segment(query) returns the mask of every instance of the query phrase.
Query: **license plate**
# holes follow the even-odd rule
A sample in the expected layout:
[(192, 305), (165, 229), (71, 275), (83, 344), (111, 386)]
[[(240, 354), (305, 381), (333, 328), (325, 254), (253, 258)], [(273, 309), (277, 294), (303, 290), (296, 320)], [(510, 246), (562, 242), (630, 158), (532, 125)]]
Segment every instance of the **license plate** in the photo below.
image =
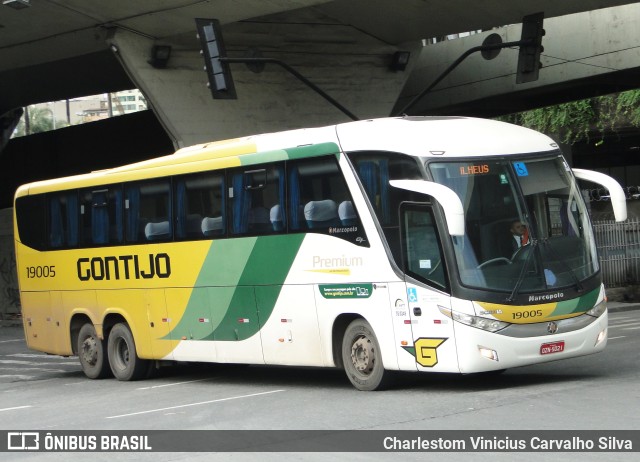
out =
[(564, 351), (565, 343), (564, 341), (557, 341), (559, 342), (548, 343), (542, 344), (540, 348), (540, 354), (543, 355), (556, 353)]

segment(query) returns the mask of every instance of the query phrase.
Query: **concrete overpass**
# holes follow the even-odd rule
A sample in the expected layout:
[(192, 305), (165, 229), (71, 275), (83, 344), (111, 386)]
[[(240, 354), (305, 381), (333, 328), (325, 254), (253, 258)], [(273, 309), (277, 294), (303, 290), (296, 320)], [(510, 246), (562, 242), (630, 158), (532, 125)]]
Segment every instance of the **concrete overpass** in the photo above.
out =
[[(422, 39), (513, 24), (498, 31), (507, 40), (517, 39), (521, 17), (541, 10), (546, 14), (546, 67), (539, 82), (517, 89), (513, 83), (514, 62), (505, 49), (494, 62), (469, 62), (455, 72), (438, 91), (415, 108), (415, 113), (488, 113), (507, 112), (550, 102), (578, 86), (572, 65), (554, 66), (552, 56), (575, 62), (586, 56), (603, 56), (614, 49), (619, 63), (606, 63), (607, 76), (594, 68), (580, 78), (602, 86), (582, 85), (585, 94), (619, 90), (634, 85), (635, 45), (637, 33), (637, 21), (610, 21), (599, 9), (637, 3), (623, 0), (583, 0), (575, 3), (552, 0), (486, 0), (481, 3), (463, 0), (149, 0), (137, 2), (119, 0), (2, 0), (0, 7), (0, 208), (11, 207), (14, 189), (23, 182), (109, 167), (163, 154), (188, 144), (254, 133), (347, 121), (347, 117), (278, 66), (267, 66), (262, 73), (256, 74), (243, 65), (232, 65), (238, 100), (212, 100), (207, 86), (193, 18), (216, 18), (221, 21), (229, 56), (242, 57), (252, 50), (288, 63), (361, 118), (387, 116), (437, 73), (439, 68), (483, 36), (422, 48)], [(8, 139), (20, 108), (31, 104), (138, 87), (150, 102), (150, 111), (12, 140)], [(0, 211), (0, 270), (4, 278), (0, 298), (0, 317), (18, 309), (9, 209)], [(588, 27), (603, 29), (594, 40), (586, 40), (581, 19), (569, 28), (566, 15), (584, 12), (589, 16)], [(155, 45), (169, 45), (172, 52), (166, 67), (158, 68), (149, 63)], [(396, 51), (411, 51), (411, 59), (403, 72), (388, 69)], [(588, 44), (586, 51), (573, 55), (556, 47), (576, 50)], [(545, 80), (555, 66), (559, 71), (552, 81)]]
[[(22, 182), (104, 168), (167, 153), (186, 145), (248, 134), (340, 122), (350, 119), (278, 66), (270, 65), (258, 75), (240, 63), (232, 66), (238, 100), (213, 100), (207, 87), (193, 18), (219, 18), (230, 57), (242, 57), (257, 51), (265, 57), (279, 59), (293, 67), (362, 119), (390, 115), (399, 100), (431, 76), (432, 66), (423, 67), (424, 57), (438, 50), (440, 63), (455, 58), (463, 41), (422, 49), (422, 38), (519, 23), (525, 15), (544, 10), (547, 21), (570, 14), (635, 3), (622, 0), (584, 0), (580, 2), (486, 0), (481, 6), (468, 0), (241, 0), (147, 0), (138, 3), (127, 0), (3, 0), (0, 6), (0, 196), (0, 208), (10, 206), (14, 189)], [(20, 107), (31, 104), (138, 87), (146, 95), (151, 111), (8, 141)], [(505, 49), (499, 59), (452, 74), (452, 79), (467, 79), (462, 99), (444, 97), (438, 109), (473, 114), (473, 102), (480, 101), (482, 107), (510, 105), (509, 94), (521, 89), (510, 88), (508, 92), (494, 92), (499, 83), (487, 86), (464, 75), (496, 69), (505, 74), (513, 71)], [(171, 46), (171, 56), (163, 68), (150, 64), (152, 50), (156, 45)], [(405, 71), (390, 71), (389, 66), (396, 51), (411, 51), (411, 58)], [(522, 96), (526, 106), (542, 100)], [(432, 107), (416, 107), (416, 113), (432, 112)], [(554, 36), (548, 35), (544, 43), (548, 48)], [(516, 25), (510, 35), (520, 33)]]
[[(640, 87), (640, 4), (633, 4), (557, 17), (546, 18), (544, 22), (545, 36), (543, 40), (544, 50), (541, 57), (542, 66), (538, 81), (516, 85), (516, 67), (518, 52), (515, 48), (502, 50), (498, 56), (489, 62), (478, 53), (469, 57), (411, 109), (412, 113), (450, 115), (462, 114), (489, 117), (590, 97), (618, 92)], [(521, 24), (515, 24), (497, 28), (481, 33), (428, 45), (422, 49), (395, 107), (395, 113), (404, 107), (460, 55), (466, 50), (479, 45), (491, 34), (498, 34), (503, 42), (518, 41), (521, 33)]]
[[(294, 67), (361, 118), (385, 116), (392, 111), (420, 51), (422, 38), (519, 23), (524, 15), (540, 11), (548, 18), (635, 2), (616, 0), (584, 0), (580, 2), (493, 0), (479, 3), (466, 0), (429, 1), (419, 0), (246, 0), (242, 1), (218, 0), (148, 0), (144, 2), (84, 0), (10, 0), (9, 5), (31, 5), (20, 10), (0, 5), (0, 115), (27, 104), (136, 87), (144, 92), (155, 114), (175, 147), (250, 133), (330, 123), (347, 118), (277, 66), (268, 66), (262, 74), (255, 74), (242, 65), (233, 65), (238, 100), (213, 101), (206, 87), (194, 24), (195, 17), (218, 18), (224, 26), (225, 39), (230, 56), (245, 56), (248, 50), (259, 50), (263, 56), (281, 59)], [(171, 45), (171, 56), (166, 68), (158, 69), (149, 64), (153, 45)], [(392, 72), (388, 67), (393, 53), (399, 50), (413, 51), (410, 66), (405, 72)], [(449, 59), (454, 51), (446, 51), (443, 59)], [(548, 35), (545, 46), (555, 39)]]

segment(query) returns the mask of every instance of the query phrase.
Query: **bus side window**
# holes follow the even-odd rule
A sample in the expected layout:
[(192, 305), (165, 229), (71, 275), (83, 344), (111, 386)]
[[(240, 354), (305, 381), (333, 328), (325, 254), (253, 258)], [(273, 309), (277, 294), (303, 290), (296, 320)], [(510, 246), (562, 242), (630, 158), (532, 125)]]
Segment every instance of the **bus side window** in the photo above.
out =
[(82, 240), (83, 245), (94, 245), (117, 244), (123, 242), (124, 230), (122, 216), (122, 195), (121, 188), (117, 186), (111, 186), (107, 189), (91, 190), (81, 191), (80, 195), (81, 199), (80, 208)]
[(125, 217), (127, 242), (150, 242), (171, 240), (173, 235), (172, 228), (172, 213), (170, 197), (170, 180), (155, 180), (146, 182), (127, 185), (125, 192)]
[(297, 231), (307, 231), (332, 235), (356, 244), (367, 246), (368, 241), (343, 175), (334, 156), (288, 161), (288, 209), (290, 213), (290, 230)]
[(223, 236), (225, 232), (225, 183), (224, 172), (208, 172), (203, 174), (194, 174), (176, 179), (175, 201), (176, 205), (176, 239), (198, 239), (215, 236)]
[(230, 215), (230, 225), (231, 233), (235, 235), (243, 234), (256, 235), (270, 234), (286, 230), (286, 214), (283, 209), (285, 188), (283, 163), (265, 168), (253, 168), (231, 171), (231, 185), (229, 189), (230, 205), (229, 209)]
[(22, 244), (37, 250), (45, 250), (50, 244), (47, 235), (47, 216), (46, 209), (47, 205), (45, 193), (31, 196), (24, 196), (16, 198), (15, 209), (17, 226), (19, 239)]
[(342, 175), (337, 165), (335, 157), (323, 157), (289, 162), (290, 175), (289, 188), (289, 208), (292, 212), (292, 229), (310, 229), (320, 232), (327, 232), (328, 228), (341, 225), (338, 213), (338, 204), (350, 198)]
[(78, 196), (76, 190), (52, 194), (48, 197), (49, 207), (49, 227), (48, 246), (55, 249), (62, 248), (74, 247), (78, 245), (79, 211)]

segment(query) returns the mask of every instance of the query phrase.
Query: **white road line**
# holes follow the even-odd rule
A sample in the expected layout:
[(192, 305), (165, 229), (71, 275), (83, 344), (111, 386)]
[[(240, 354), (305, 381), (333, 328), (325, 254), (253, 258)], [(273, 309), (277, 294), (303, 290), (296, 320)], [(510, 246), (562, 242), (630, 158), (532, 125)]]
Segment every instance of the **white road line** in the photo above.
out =
[(640, 326), (636, 327), (623, 327), (622, 330), (635, 330), (640, 329)]
[(639, 321), (635, 321), (633, 322), (617, 323), (613, 323), (608, 326), (610, 327), (623, 327), (628, 326), (639, 325), (640, 323)]
[(200, 379), (188, 381), (171, 383), (167, 384), (144, 387), (137, 388), (137, 390), (146, 390), (173, 386), (192, 383), (204, 381), (208, 380), (212, 380), (209, 378), (205, 378), (207, 379)]
[(15, 407), (7, 408), (0, 409), (0, 412), (15, 410), (24, 409), (34, 407), (30, 405), (26, 405), (24, 406), (19, 406)]
[(176, 409), (187, 407), (209, 404), (245, 398), (267, 395), (274, 393), (283, 392), (286, 390), (273, 390), (275, 391), (264, 392), (238, 396), (208, 401), (193, 403), (182, 405), (174, 406), (163, 408), (137, 412), (126, 414), (106, 417), (106, 419), (112, 419), (137, 415), (159, 412)]
[(32, 353), (18, 353), (14, 354), (11, 354), (3, 355), (7, 357), (28, 358), (51, 359), (58, 359), (56, 360), (66, 359), (65, 357), (56, 355), (51, 355)]
[(0, 374), (0, 381), (2, 381), (2, 379), (16, 379), (22, 381), (27, 381), (34, 380), (37, 376), (18, 374)]
[(45, 372), (65, 373), (74, 372), (69, 370), (38, 367), (0, 367), (0, 371), (4, 372), (11, 371), (18, 371), (18, 372), (22, 371), (31, 373), (36, 371)]
[(10, 360), (0, 360), (0, 364), (5, 365), (16, 365), (37, 366), (41, 366), (64, 365), (74, 365), (79, 364), (75, 361), (52, 361), (38, 362), (32, 361)]
[(608, 340), (618, 339), (622, 338), (626, 338), (626, 336), (617, 336), (615, 337), (608, 337)]
[(1, 340), (0, 343), (4, 343), (17, 342), (24, 342), (24, 339), (11, 339), (9, 340)]

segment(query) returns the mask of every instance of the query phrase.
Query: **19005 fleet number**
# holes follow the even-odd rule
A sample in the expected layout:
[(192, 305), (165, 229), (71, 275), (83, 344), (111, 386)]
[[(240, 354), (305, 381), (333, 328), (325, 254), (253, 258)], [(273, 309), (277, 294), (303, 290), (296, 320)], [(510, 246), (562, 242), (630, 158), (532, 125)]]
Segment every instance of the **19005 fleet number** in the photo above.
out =
[(31, 279), (36, 278), (51, 278), (55, 277), (56, 273), (55, 269), (55, 265), (48, 266), (27, 266), (26, 268), (27, 274), (27, 278)]
[(512, 319), (516, 320), (521, 319), (525, 319), (541, 317), (543, 314), (542, 310), (531, 310), (527, 311), (517, 312), (512, 313)]

